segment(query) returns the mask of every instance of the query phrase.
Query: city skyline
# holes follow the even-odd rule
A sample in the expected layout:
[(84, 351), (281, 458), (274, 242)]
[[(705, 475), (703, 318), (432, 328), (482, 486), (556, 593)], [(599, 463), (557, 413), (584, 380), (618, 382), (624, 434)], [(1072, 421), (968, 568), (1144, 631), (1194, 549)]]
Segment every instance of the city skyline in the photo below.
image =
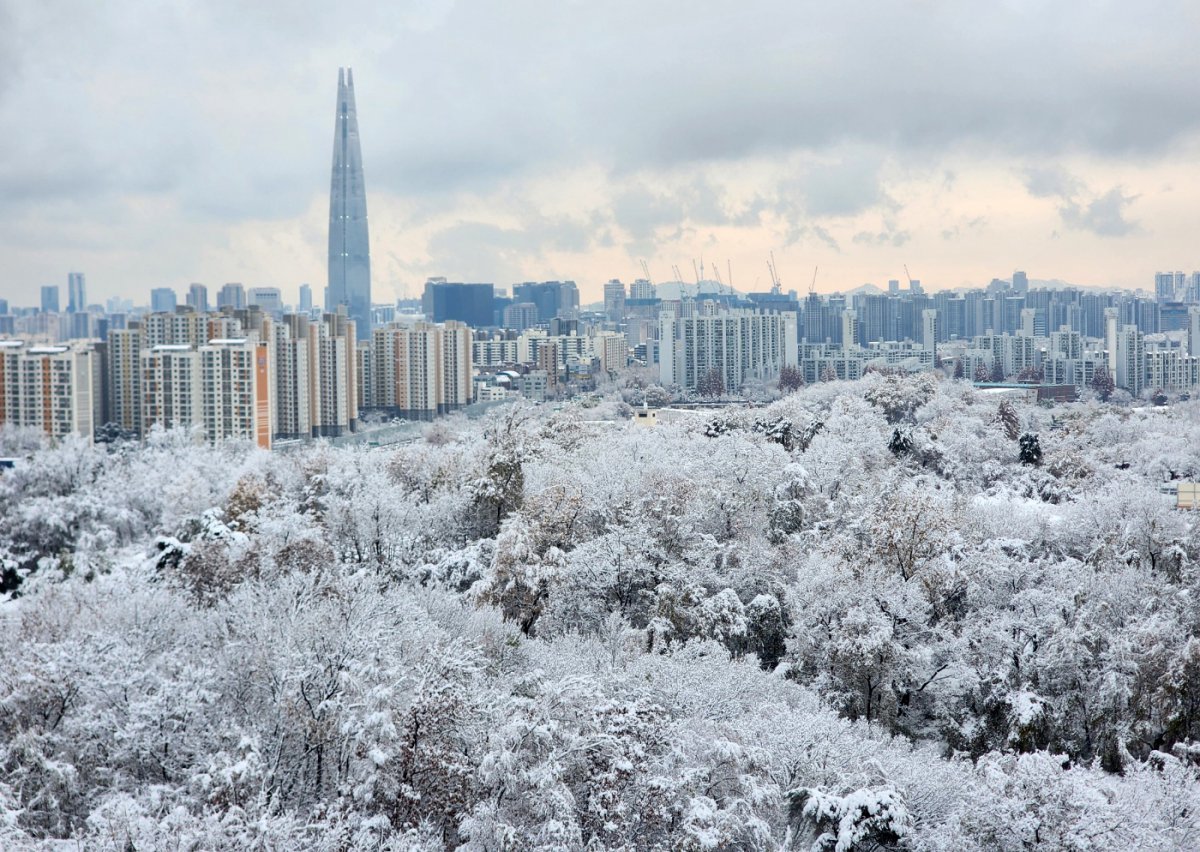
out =
[(766, 289), (768, 252), (774, 249), (785, 287), (805, 291), (818, 265), (817, 290), (826, 293), (902, 276), (904, 264), (931, 289), (983, 284), (1016, 268), (1079, 285), (1150, 288), (1155, 271), (1200, 266), (1191, 251), (1199, 220), (1186, 187), (1200, 182), (1198, 120), (1185, 106), (1198, 61), (1187, 47), (1199, 13), (1187, 4), (1169, 4), (1152, 15), (1115, 6), (962, 11), (932, 5), (896, 10), (857, 4), (821, 13), (772, 5), (749, 17), (727, 4), (708, 4), (705, 15), (672, 17), (663, 9), (542, 10), (520, 5), (503, 13), (452, 2), (405, 13), (366, 6), (350, 10), (374, 36), (360, 43), (334, 35), (333, 11), (315, 4), (308, 17), (266, 7), (246, 22), (224, 7), (150, 12), (140, 24), (151, 37), (134, 44), (124, 25), (129, 8), (79, 6), (73, 22), (33, 5), (7, 10), (9, 39), (0, 45), (20, 84), (0, 88), (0, 122), (23, 129), (0, 173), (0, 251), (6, 259), (2, 293), (14, 304), (36, 304), (40, 288), (83, 270), (93, 300), (231, 281), (294, 292), (302, 281), (322, 286), (326, 256), (328, 133), (325, 95), (332, 67), (353, 64), (367, 82), (364, 157), (371, 162), (375, 300), (418, 297), (427, 276), (489, 281), (576, 279), (584, 302), (598, 301), (604, 280), (637, 278), (644, 258), (657, 281), (700, 257), (732, 272), (738, 290)]

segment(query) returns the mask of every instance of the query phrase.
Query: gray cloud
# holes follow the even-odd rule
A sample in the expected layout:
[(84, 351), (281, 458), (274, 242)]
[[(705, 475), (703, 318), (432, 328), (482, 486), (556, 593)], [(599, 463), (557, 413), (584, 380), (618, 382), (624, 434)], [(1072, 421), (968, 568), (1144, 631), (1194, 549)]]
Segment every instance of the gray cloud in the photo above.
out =
[(1122, 187), (1113, 188), (1099, 197), (1085, 204), (1069, 201), (1060, 208), (1060, 213), (1065, 224), (1076, 229), (1086, 230), (1101, 236), (1121, 237), (1139, 231), (1139, 224), (1125, 218), (1125, 210), (1138, 196), (1126, 195)]
[(869, 232), (865, 231), (857, 233), (852, 239), (853, 243), (870, 246), (884, 246), (888, 245), (899, 247), (910, 241), (912, 236), (910, 232), (906, 230), (885, 229), (877, 232)]
[(1026, 188), (1034, 197), (1056, 199), (1059, 203), (1058, 212), (1065, 226), (1073, 229), (1087, 231), (1103, 237), (1123, 237), (1139, 231), (1139, 224), (1126, 218), (1125, 211), (1137, 199), (1137, 195), (1127, 195), (1122, 187), (1116, 186), (1097, 196), (1089, 189), (1086, 183), (1059, 166), (1048, 166), (1027, 169), (1025, 177)]

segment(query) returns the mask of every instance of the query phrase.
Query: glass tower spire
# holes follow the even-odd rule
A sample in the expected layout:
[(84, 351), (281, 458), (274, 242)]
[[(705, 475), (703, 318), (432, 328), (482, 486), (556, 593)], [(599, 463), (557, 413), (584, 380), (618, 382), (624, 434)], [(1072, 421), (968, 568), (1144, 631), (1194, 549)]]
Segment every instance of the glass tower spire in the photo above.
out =
[(370, 273), (366, 197), (352, 74), (351, 69), (339, 69), (336, 117), (330, 199), (329, 250), (329, 271), (326, 295), (326, 311), (335, 312), (340, 305), (345, 305), (350, 318), (356, 322), (356, 339), (370, 340)]

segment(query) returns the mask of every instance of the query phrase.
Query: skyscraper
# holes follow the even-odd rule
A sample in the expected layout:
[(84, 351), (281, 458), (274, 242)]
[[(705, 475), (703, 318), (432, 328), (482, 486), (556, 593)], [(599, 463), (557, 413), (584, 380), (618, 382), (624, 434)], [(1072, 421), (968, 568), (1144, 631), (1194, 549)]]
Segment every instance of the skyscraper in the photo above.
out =
[(40, 305), (42, 313), (57, 313), (59, 310), (59, 288), (55, 285), (43, 285), (41, 289)]
[(240, 283), (226, 283), (218, 293), (217, 304), (218, 309), (229, 307), (235, 310), (239, 310), (244, 309), (247, 305), (245, 287)]
[(155, 288), (151, 290), (151, 309), (152, 313), (174, 312), (177, 305), (177, 298), (173, 289), (169, 288)]
[(326, 311), (335, 313), (339, 305), (346, 305), (349, 318), (355, 321), (357, 337), (366, 340), (371, 340), (370, 308), (371, 304), (368, 232), (365, 187), (355, 102), (352, 71), (348, 69), (339, 69), (338, 89), (330, 200), (329, 259), (328, 287), (326, 291)]
[(86, 299), (85, 278), (83, 273), (71, 272), (68, 276), (68, 313), (84, 312), (87, 308)]
[(207, 289), (204, 284), (196, 283), (192, 283), (189, 288), (186, 300), (187, 305), (197, 312), (204, 313), (208, 312), (208, 302)]

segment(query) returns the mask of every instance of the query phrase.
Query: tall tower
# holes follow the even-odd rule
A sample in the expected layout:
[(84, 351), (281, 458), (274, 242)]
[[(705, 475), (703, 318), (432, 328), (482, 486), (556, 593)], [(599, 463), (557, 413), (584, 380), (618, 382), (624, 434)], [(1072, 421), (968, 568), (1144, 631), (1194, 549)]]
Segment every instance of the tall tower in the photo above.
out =
[(70, 272), (68, 276), (68, 313), (85, 312), (87, 309), (86, 300), (85, 277), (83, 273), (77, 272)]
[(329, 254), (329, 273), (326, 294), (326, 310), (332, 313), (345, 304), (349, 317), (356, 322), (356, 338), (370, 340), (370, 278), (366, 198), (352, 74), (351, 69), (339, 69), (338, 89), (330, 201)]

